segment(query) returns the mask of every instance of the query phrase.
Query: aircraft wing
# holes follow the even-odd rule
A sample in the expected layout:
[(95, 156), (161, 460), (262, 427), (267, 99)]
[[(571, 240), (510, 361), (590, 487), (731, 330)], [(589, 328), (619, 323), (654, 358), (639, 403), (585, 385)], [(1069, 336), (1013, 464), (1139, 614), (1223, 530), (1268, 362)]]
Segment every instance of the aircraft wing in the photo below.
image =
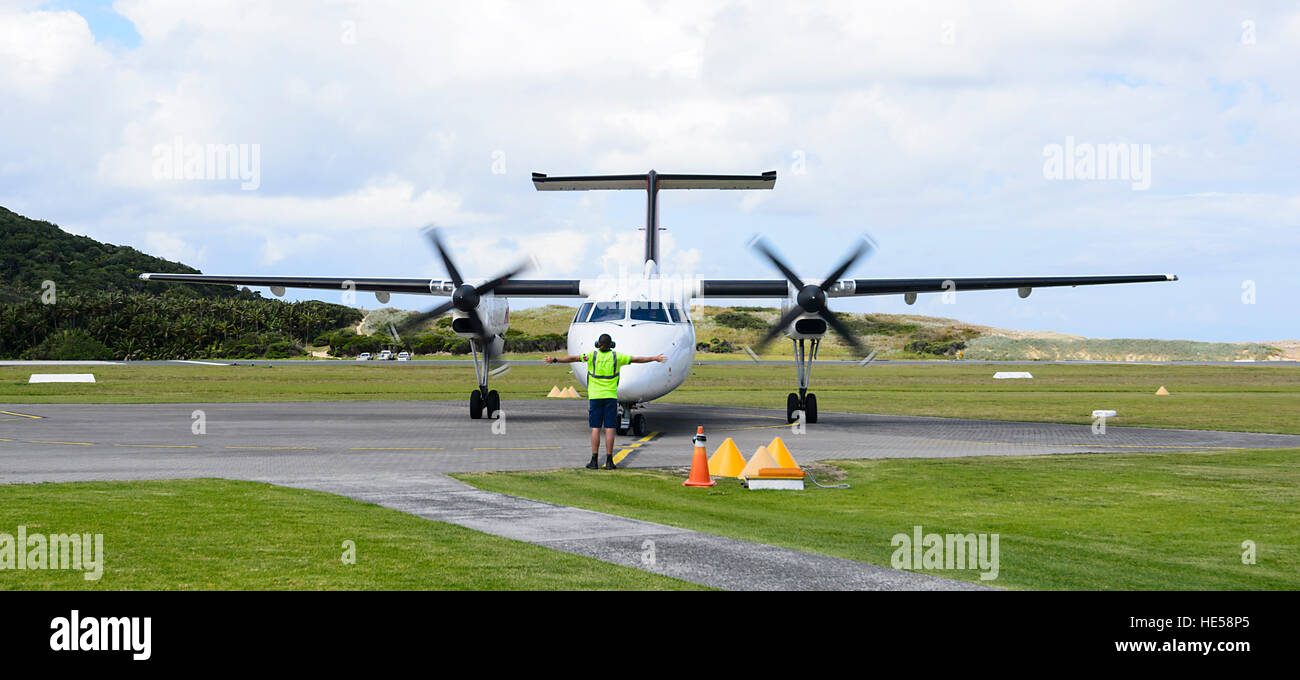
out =
[[(397, 294), (450, 295), (454, 287), (451, 281), (425, 278), (280, 276), (234, 276), (195, 274), (146, 273), (139, 275), (142, 280), (280, 288), (303, 288), (329, 290), (352, 290), (366, 292), (384, 292)], [(497, 295), (519, 297), (581, 297), (578, 279), (510, 279), (499, 284), (494, 291)]]
[[(826, 292), (831, 297), (943, 292), (953, 290), (957, 292), (979, 290), (1013, 289), (1171, 281), (1176, 281), (1178, 276), (1166, 274), (1144, 275), (1047, 276), (915, 278), (841, 279)], [(699, 288), (699, 297), (741, 298), (752, 297), (784, 298), (789, 295), (787, 282), (782, 279), (748, 280), (737, 279), (702, 279)]]

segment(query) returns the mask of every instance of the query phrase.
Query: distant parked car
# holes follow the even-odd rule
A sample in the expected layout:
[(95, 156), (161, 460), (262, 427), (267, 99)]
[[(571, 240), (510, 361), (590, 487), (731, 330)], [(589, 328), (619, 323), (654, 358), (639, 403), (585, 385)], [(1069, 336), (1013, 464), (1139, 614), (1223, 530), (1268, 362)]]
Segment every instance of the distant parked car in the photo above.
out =
[(409, 361), (411, 357), (408, 351), (403, 351), (398, 353), (397, 357), (397, 361)]
[(358, 361), (368, 361), (372, 359), (371, 353), (367, 352), (362, 352), (357, 358)]
[(376, 358), (378, 360), (392, 360), (396, 358), (390, 350), (382, 350)]

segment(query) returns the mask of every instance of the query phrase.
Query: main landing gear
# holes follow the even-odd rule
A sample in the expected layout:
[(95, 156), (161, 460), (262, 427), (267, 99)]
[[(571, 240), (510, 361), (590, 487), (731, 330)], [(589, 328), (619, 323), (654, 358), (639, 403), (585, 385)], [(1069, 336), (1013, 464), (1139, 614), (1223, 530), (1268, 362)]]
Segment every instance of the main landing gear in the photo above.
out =
[(793, 339), (795, 361), (798, 384), (798, 393), (789, 393), (787, 397), (787, 422), (792, 423), (799, 419), (799, 412), (802, 412), (806, 423), (818, 423), (818, 412), (816, 395), (808, 392), (811, 370), (821, 341), (819, 337), (807, 339)]
[(632, 414), (635, 404), (620, 404), (619, 405), (619, 422), (615, 432), (622, 437), (630, 432), (633, 436), (640, 437), (645, 436), (648, 431), (647, 420), (643, 414), (639, 413)]
[(469, 400), (470, 419), (482, 419), (485, 412), (491, 420), (500, 409), (500, 396), (496, 390), (488, 390), (488, 379), (490, 374), (488, 357), (482, 350), (482, 344), (476, 339), (470, 339), (478, 388), (471, 392)]

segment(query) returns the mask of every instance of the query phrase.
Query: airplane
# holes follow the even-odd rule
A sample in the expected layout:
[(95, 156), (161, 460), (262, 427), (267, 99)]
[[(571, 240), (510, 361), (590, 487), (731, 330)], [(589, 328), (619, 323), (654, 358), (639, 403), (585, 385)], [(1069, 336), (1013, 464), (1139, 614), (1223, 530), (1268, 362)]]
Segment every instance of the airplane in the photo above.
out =
[[(809, 391), (811, 372), (822, 338), (832, 329), (861, 357), (865, 351), (857, 337), (828, 307), (829, 298), (903, 294), (906, 304), (914, 304), (918, 294), (1015, 288), (1023, 299), (1035, 288), (1168, 281), (1178, 280), (1172, 275), (1010, 276), (1003, 277), (841, 278), (875, 247), (865, 236), (824, 279), (802, 279), (761, 237), (749, 245), (784, 276), (779, 279), (681, 279), (660, 277), (659, 192), (666, 190), (772, 190), (776, 184), (775, 170), (756, 175), (689, 174), (658, 173), (653, 169), (644, 174), (551, 176), (533, 172), (532, 181), (538, 191), (638, 190), (647, 193), (643, 270), (635, 275), (592, 279), (518, 279), (528, 265), (519, 265), (491, 279), (465, 279), (436, 229), (428, 235), (447, 272), (448, 279), (351, 277), (251, 276), (157, 273), (140, 274), (144, 280), (268, 287), (276, 297), (293, 288), (374, 292), (379, 303), (387, 303), (392, 293), (447, 296), (449, 300), (402, 322), (408, 329), (451, 311), (451, 331), (469, 340), (478, 386), (469, 396), (470, 419), (494, 418), (500, 409), (499, 392), (488, 387), (509, 326), (509, 297), (583, 299), (568, 329), (567, 350), (574, 356), (590, 350), (602, 332), (614, 337), (617, 351), (635, 355), (666, 355), (665, 362), (628, 365), (622, 369), (618, 388), (619, 418), (618, 435), (644, 436), (649, 428), (642, 407), (674, 390), (688, 378), (696, 353), (695, 329), (689, 313), (692, 300), (703, 298), (752, 298), (781, 300), (781, 315), (759, 344), (760, 349), (781, 334), (792, 341), (798, 391), (787, 394), (786, 421), (818, 422), (817, 395)], [(586, 364), (574, 363), (571, 370), (577, 383), (586, 385)]]

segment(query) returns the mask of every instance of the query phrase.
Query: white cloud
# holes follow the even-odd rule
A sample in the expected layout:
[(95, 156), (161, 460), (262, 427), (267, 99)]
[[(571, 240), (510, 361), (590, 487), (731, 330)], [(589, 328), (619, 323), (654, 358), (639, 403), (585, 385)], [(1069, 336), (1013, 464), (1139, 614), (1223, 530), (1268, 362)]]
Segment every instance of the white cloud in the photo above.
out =
[[(1251, 10), (1258, 42), (1241, 44), (1242, 11), (1212, 3), (937, 3), (923, 7), (845, 2), (802, 4), (703, 2), (442, 3), (117, 0), (113, 7), (136, 25), (141, 45), (109, 52), (96, 47), (87, 23), (72, 12), (33, 11), (32, 4), (0, 11), (0, 82), (7, 100), (0, 112), (0, 205), (100, 238), (204, 261), (206, 271), (418, 275), (442, 275), (416, 228), (431, 221), (445, 226), (468, 275), (490, 276), (528, 254), (539, 254), (538, 276), (584, 277), (641, 266), (643, 196), (594, 193), (566, 197), (534, 192), (526, 172), (780, 172), (774, 192), (673, 192), (662, 200), (664, 272), (732, 276), (775, 276), (741, 246), (752, 233), (765, 231), (807, 277), (822, 276), (857, 232), (871, 232), (883, 247), (861, 270), (863, 276), (1093, 272), (1093, 268), (1198, 274), (1239, 268), (1264, 281), (1296, 245), (1296, 158), (1300, 153), (1300, 13), (1289, 7)], [(1041, 150), (1068, 137), (1091, 143), (1126, 141), (1153, 146), (1152, 189), (1138, 197), (1123, 183), (1045, 182)], [(178, 136), (195, 143), (261, 145), (261, 186), (244, 193), (235, 182), (159, 182), (150, 173), (151, 149)], [(1164, 334), (1169, 325), (1137, 304), (1154, 298), (1135, 289), (1093, 289), (1086, 298), (1110, 305), (1105, 319), (1072, 310), (1074, 330), (1111, 334)], [(989, 324), (1016, 320), (972, 293), (961, 305)], [(1188, 321), (1184, 335), (1220, 333), (1203, 314)], [(495, 151), (504, 152), (508, 174), (492, 174)], [(794, 151), (805, 159), (806, 174), (791, 173)], [(1193, 300), (1201, 294), (1184, 285), (1169, 294)], [(1298, 312), (1295, 301), (1281, 301), (1274, 313)]]

